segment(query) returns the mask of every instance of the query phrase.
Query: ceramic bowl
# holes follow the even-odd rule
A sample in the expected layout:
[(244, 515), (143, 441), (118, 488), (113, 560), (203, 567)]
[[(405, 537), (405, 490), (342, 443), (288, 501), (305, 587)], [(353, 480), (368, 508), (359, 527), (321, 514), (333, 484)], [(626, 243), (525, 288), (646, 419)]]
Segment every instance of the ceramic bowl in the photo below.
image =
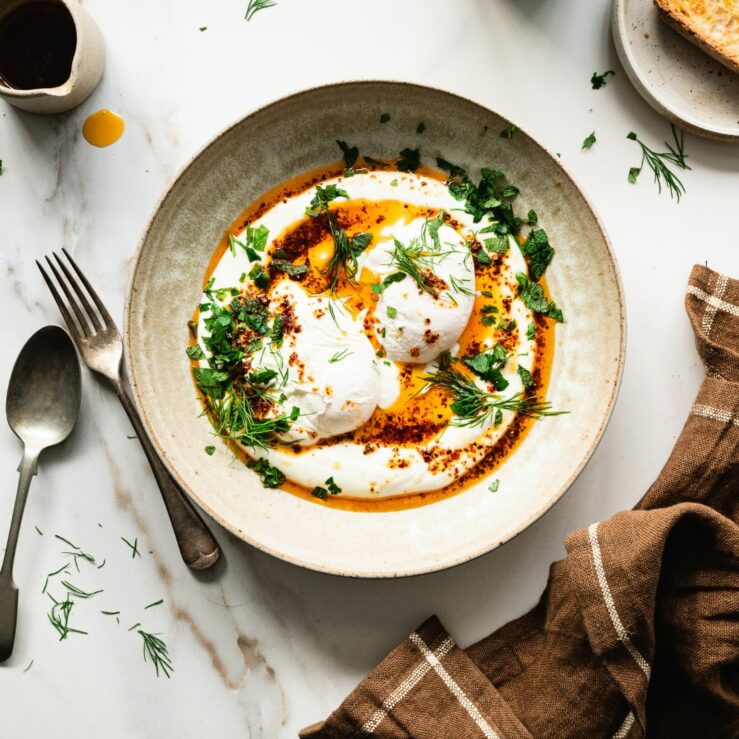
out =
[[(135, 401), (159, 454), (185, 490), (213, 518), (243, 540), (282, 559), (311, 569), (348, 576), (385, 577), (425, 573), (465, 562), (499, 546), (534, 522), (564, 494), (592, 455), (609, 419), (622, 374), (625, 332), (623, 297), (617, 267), (603, 228), (587, 200), (556, 159), (520, 129), (508, 141), (498, 134), (511, 123), (488, 109), (445, 91), (403, 83), (366, 81), (325, 86), (287, 97), (247, 116), (216, 137), (186, 166), (154, 211), (133, 264), (126, 307), (125, 354)], [(449, 498), (416, 509), (379, 513), (349, 512), (315, 504), (282, 491), (263, 488), (256, 476), (222, 447), (211, 457), (203, 449), (213, 442), (211, 425), (201, 414), (184, 350), (189, 338), (187, 324), (200, 297), (205, 268), (222, 234), (247, 204), (293, 175), (339, 159), (335, 139), (347, 140), (372, 156), (394, 158), (402, 148), (420, 146), (422, 161), (433, 164), (439, 154), (477, 174), (481, 165), (500, 168), (521, 190), (516, 209), (524, 213), (534, 207), (557, 252), (547, 274), (550, 290), (564, 310), (567, 322), (557, 327), (555, 355), (548, 400), (570, 414), (537, 421), (517, 451), (491, 476), (501, 479), (498, 493), (489, 492), (488, 480)], [(382, 113), (390, 113), (389, 123), (380, 123)], [(418, 123), (425, 122), (424, 133), (416, 134)]]

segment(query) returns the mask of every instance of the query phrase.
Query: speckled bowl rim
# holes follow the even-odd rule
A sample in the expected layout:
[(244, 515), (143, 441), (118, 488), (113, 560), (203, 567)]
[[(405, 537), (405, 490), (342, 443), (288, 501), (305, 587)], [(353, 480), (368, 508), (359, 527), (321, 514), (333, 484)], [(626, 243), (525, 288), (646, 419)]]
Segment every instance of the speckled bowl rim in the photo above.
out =
[[(134, 400), (147, 433), (158, 455), (179, 485), (197, 505), (220, 525), (240, 539), (260, 550), (279, 559), (309, 570), (346, 577), (366, 579), (386, 579), (416, 576), (446, 570), (476, 559), (494, 550), (516, 537), (540, 518), (559, 501), (580, 475), (596, 450), (610, 421), (622, 381), (625, 359), (627, 324), (622, 279), (613, 248), (602, 221), (593, 204), (571, 173), (551, 151), (519, 126), (485, 105), (442, 88), (397, 80), (363, 79), (321, 85), (287, 94), (255, 109), (224, 128), (191, 157), (171, 180), (156, 204), (144, 230), (133, 258), (126, 293), (124, 308), (124, 356), (126, 369)], [(441, 564), (392, 572), (354, 572), (347, 569), (317, 565), (289, 555), (261, 543), (220, 515), (186, 483), (176, 466), (171, 463), (159, 439), (154, 432), (132, 367), (131, 354), (131, 332), (133, 295), (139, 263), (146, 241), (161, 208), (177, 182), (184, 177), (197, 159), (217, 143), (225, 135), (238, 126), (247, 118), (289, 100), (295, 101), (316, 91), (370, 84), (388, 84), (426, 90), (444, 94), (498, 116), (527, 135), (556, 163), (582, 198), (603, 237), (618, 296), (620, 336), (617, 365), (608, 402), (590, 446), (570, 476), (546, 502), (533, 511), (530, 516), (500, 539), (494, 540), (477, 550)]]
[(673, 108), (667, 105), (642, 78), (626, 40), (628, 36), (627, 22), (625, 16), (625, 6), (626, 0), (613, 0), (611, 15), (611, 30), (615, 48), (620, 61), (626, 73), (635, 89), (644, 100), (657, 112), (671, 122), (683, 129), (702, 137), (717, 141), (734, 142), (739, 141), (739, 123), (736, 127), (736, 133), (731, 133), (723, 128), (719, 129), (709, 124), (702, 125), (684, 118)]

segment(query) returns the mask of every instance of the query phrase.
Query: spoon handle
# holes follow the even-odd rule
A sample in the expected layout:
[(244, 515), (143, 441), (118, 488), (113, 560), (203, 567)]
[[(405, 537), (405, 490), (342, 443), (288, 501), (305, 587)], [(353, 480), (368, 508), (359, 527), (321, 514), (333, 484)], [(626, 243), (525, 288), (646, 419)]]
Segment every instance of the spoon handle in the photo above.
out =
[(38, 452), (26, 449), (19, 467), (20, 476), (6, 548), (2, 566), (0, 570), (0, 662), (7, 660), (12, 653), (15, 637), (17, 616), (18, 590), (12, 578), (12, 573), (17, 543), (23, 514), (32, 478), (36, 474), (38, 457)]
[(157, 482), (168, 513), (183, 560), (192, 569), (201, 570), (212, 567), (221, 555), (219, 546), (192, 503), (172, 477), (160, 459), (147, 435), (135, 406), (121, 384), (115, 383), (115, 390), (133, 426), (137, 436), (143, 447)]

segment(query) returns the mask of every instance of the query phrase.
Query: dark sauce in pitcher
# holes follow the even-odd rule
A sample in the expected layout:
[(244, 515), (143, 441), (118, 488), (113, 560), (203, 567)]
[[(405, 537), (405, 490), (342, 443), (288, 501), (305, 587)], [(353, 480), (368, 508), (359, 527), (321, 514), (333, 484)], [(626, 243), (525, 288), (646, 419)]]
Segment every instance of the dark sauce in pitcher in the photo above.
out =
[(60, 86), (69, 78), (77, 40), (74, 22), (68, 9), (62, 3), (51, 0), (31, 0), (14, 8), (0, 19), (0, 78), (5, 85), (17, 89), (50, 88)]

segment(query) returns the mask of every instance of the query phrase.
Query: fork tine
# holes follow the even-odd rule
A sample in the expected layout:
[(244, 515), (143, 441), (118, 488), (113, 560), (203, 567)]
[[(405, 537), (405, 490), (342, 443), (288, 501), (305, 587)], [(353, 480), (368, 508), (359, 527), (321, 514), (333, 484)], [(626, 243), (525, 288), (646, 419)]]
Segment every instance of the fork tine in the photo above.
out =
[(64, 247), (62, 247), (62, 251), (85, 287), (88, 293), (94, 302), (108, 328), (115, 328), (115, 324), (107, 309), (97, 294), (88, 280)]
[(71, 316), (68, 311), (66, 306), (53, 283), (39, 261), (35, 261), (59, 309), (66, 324), (75, 341), (79, 343), (80, 337), (79, 331)]
[(66, 283), (48, 256), (44, 257), (48, 265), (65, 295), (68, 303), (72, 309), (77, 319), (81, 331), (84, 336), (88, 336), (91, 332), (89, 324), (87, 323), (79, 305), (70, 291)]
[(79, 300), (86, 311), (88, 319), (91, 321), (96, 331), (100, 331), (102, 326), (98, 317), (78, 283), (67, 267), (56, 253), (52, 252), (54, 258), (66, 277), (69, 284), (76, 294)]

